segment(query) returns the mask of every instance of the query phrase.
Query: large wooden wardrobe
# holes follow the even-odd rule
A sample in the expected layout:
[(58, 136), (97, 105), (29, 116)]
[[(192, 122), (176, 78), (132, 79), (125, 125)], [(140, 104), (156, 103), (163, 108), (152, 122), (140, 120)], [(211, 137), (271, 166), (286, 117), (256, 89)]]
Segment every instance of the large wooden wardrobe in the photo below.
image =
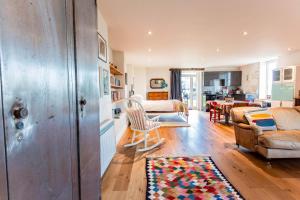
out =
[(71, 199), (96, 200), (100, 199), (100, 156), (99, 121), (99, 82), (97, 62), (97, 13), (95, 0), (0, 0), (0, 92), (0, 200), (67, 200)]

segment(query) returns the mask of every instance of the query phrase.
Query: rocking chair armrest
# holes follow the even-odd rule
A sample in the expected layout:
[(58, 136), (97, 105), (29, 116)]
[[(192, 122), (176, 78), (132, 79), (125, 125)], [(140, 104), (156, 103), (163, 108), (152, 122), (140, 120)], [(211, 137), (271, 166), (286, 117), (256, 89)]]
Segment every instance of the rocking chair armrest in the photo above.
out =
[(158, 115), (154, 117), (148, 120), (155, 122), (158, 122), (159, 120), (160, 115)]

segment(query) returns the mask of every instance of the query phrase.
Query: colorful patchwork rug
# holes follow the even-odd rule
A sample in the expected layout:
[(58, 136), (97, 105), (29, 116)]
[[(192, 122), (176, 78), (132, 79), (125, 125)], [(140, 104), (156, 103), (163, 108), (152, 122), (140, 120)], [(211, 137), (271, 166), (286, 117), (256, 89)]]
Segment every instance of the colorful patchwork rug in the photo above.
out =
[(177, 199), (182, 200), (242, 200), (243, 198), (238, 192), (223, 175), (210, 157), (159, 157), (155, 158), (147, 158), (146, 163), (147, 187), (146, 200), (173, 200)]

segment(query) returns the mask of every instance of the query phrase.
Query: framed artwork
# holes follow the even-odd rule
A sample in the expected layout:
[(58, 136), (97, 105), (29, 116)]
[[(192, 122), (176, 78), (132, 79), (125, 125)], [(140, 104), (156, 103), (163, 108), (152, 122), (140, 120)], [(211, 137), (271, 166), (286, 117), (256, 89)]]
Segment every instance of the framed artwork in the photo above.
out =
[(103, 79), (102, 74), (102, 69), (100, 65), (98, 67), (99, 84), (99, 88), (100, 98), (104, 97), (103, 96), (102, 81), (102, 77)]
[(165, 80), (162, 78), (154, 78), (150, 80), (150, 88), (153, 89), (162, 89), (167, 87), (169, 85), (167, 85)]
[(107, 44), (105, 39), (98, 33), (98, 58), (105, 62), (106, 64), (107, 60)]
[(125, 85), (128, 85), (128, 75), (129, 74), (125, 73)]
[(109, 84), (109, 71), (105, 69), (103, 69), (103, 91), (104, 95), (109, 95), (109, 89), (110, 85)]

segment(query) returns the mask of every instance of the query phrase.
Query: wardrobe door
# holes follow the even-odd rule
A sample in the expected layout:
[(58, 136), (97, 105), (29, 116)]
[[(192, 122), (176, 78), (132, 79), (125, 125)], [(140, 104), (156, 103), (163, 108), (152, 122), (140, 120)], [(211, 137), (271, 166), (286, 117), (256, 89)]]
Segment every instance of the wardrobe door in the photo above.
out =
[[(2, 89), (1, 78), (1, 72), (0, 75), (0, 199), (3, 200), (7, 200), (8, 198), (7, 183), (6, 164), (5, 145), (5, 140), (3, 122), (3, 118), (2, 99), (2, 92), (1, 87)], [(0, 58), (0, 71), (1, 69), (1, 56)]]
[[(8, 192), (10, 200), (40, 200), (55, 199), (59, 200), (78, 199), (77, 179), (78, 179), (76, 159), (76, 123), (72, 118), (72, 112), (70, 102), (73, 94), (70, 90), (71, 77), (70, 73), (74, 67), (70, 63), (68, 44), (70, 33), (67, 22), (67, 11), (70, 0), (0, 0), (0, 16), (1, 22), (0, 26), (1, 62), (4, 125), (6, 142), (7, 162)], [(2, 146), (3, 132), (0, 133), (0, 146)], [(0, 165), (3, 152), (0, 148)]]
[(77, 84), (77, 88), (79, 127), (79, 142), (80, 164), (80, 175), (81, 199), (96, 200), (100, 199), (100, 132), (99, 109), (99, 87), (97, 59), (97, 39), (96, 6), (95, 0), (74, 0), (75, 34), (76, 56)]

